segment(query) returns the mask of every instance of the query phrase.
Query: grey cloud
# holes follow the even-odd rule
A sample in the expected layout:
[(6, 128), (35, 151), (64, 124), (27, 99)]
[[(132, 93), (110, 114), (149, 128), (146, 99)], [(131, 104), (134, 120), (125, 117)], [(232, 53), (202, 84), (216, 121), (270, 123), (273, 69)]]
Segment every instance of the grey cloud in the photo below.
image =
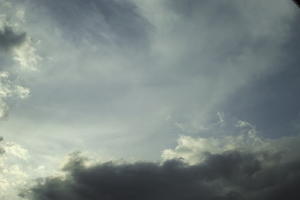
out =
[(300, 6), (300, 1), (298, 0), (293, 0), (298, 6), (299, 8)]
[(12, 27), (8, 26), (4, 26), (0, 31), (0, 48), (3, 50), (8, 51), (15, 47), (17, 47), (21, 45), (25, 42), (26, 38), (26, 33), (22, 32), (23, 33), (18, 33), (15, 31), (14, 31)]
[[(73, 158), (66, 166), (67, 175), (65, 178), (55, 177), (50, 177), (35, 186), (31, 190), (31, 200), (59, 200), (68, 199), (85, 200), (108, 199), (112, 200), (123, 199), (123, 200), (130, 199), (170, 199), (175, 200), (184, 199), (231, 200), (235, 199), (240, 200), (244, 199), (247, 200), (272, 200), (287, 199), (295, 200), (300, 197), (298, 189), (300, 185), (300, 160), (295, 160), (288, 163), (281, 163), (279, 158), (275, 159), (262, 153), (261, 154), (243, 153), (234, 151), (221, 154), (216, 154), (208, 155), (204, 163), (195, 165), (188, 165), (179, 160), (170, 160), (160, 164), (143, 162), (131, 164), (115, 164), (111, 162), (86, 167), (83, 160), (78, 157)], [(270, 166), (265, 164), (270, 159), (274, 159), (275, 164)]]
[(280, 58), (276, 64), (279, 68), (270, 72), (268, 76), (260, 76), (256, 81), (242, 87), (222, 104), (218, 109), (244, 120), (254, 123), (265, 135), (269, 135), (273, 137), (279, 136), (283, 134), (288, 135), (297, 134), (299, 130), (292, 126), (299, 121), (300, 106), (298, 103), (300, 100), (299, 90), (300, 80), (299, 62), (300, 54), (300, 43), (298, 38), (300, 33), (300, 29), (298, 25), (300, 18), (300, 10), (294, 17), (294, 19), (287, 25), (289, 30), (288, 39), (283, 43)]
[[(300, 12), (291, 1), (275, 1), (271, 7), (268, 2), (256, 1), (220, 1), (190, 0), (184, 1), (167, 1), (167, 6), (173, 9), (183, 20), (187, 24), (192, 21), (186, 29), (195, 28), (203, 22), (209, 31), (208, 43), (202, 53), (208, 52), (206, 58), (196, 54), (193, 50), (182, 63), (190, 62), (190, 70), (182, 69), (182, 74), (188, 73), (188, 77), (201, 73), (207, 73), (206, 77), (213, 75), (217, 78), (209, 85), (215, 85), (219, 82), (224, 85), (218, 85), (212, 91), (221, 91), (225, 93), (214, 97), (222, 100), (209, 109), (213, 114), (221, 110), (227, 114), (252, 123), (266, 136), (273, 137), (296, 134), (299, 130), (298, 126), (294, 127), (299, 121), (300, 108), (298, 102), (300, 97), (299, 92), (299, 47), (300, 43), (298, 38), (300, 33), (299, 28)], [(206, 29), (201, 29), (197, 38), (190, 37), (193, 41), (199, 41)], [(205, 60), (209, 60), (207, 66), (198, 66)], [(206, 43), (200, 43), (198, 49)], [(191, 41), (190, 49), (194, 49)], [(287, 13), (282, 15), (283, 11)], [(276, 10), (276, 14), (272, 13)]]
[[(68, 138), (75, 136), (71, 127), (81, 127), (76, 129), (81, 142), (93, 151), (99, 150), (99, 143), (94, 141), (101, 140), (101, 148), (115, 155), (135, 156), (156, 158), (166, 146), (175, 145), (178, 134), (189, 134), (175, 127), (176, 122), (185, 123), (191, 127), (193, 133), (199, 133), (206, 122), (208, 113), (215, 113), (216, 105), (223, 103), (226, 99), (244, 85), (251, 85), (257, 76), (263, 77), (277, 67), (277, 60), (282, 49), (279, 43), (286, 40), (285, 27), (289, 25), (290, 10), (285, 7), (288, 1), (274, 0), (273, 4), (261, 0), (245, 1), (190, 1), (177, 1), (180, 4), (188, 4), (193, 11), (189, 13), (188, 5), (178, 5), (176, 10), (173, 5), (162, 8), (165, 1), (150, 1), (158, 3), (150, 8), (146, 6), (142, 16), (148, 14), (147, 18), (155, 28), (155, 32), (147, 32), (143, 24), (134, 26), (126, 16), (132, 10), (117, 6), (121, 1), (45, 1), (30, 0), (32, 8), (26, 7), (26, 20), (29, 33), (42, 41), (38, 49), (45, 57), (39, 74), (34, 77), (30, 76), (24, 77), (33, 91), (31, 101), (25, 101), (26, 105), (14, 111), (15, 117), (27, 123), (33, 130), (24, 129), (24, 139), (34, 132), (39, 132), (37, 139), (41, 141), (50, 141), (44, 138), (51, 137), (67, 151), (68, 144), (78, 146)], [(126, 41), (128, 36), (112, 30), (124, 26), (114, 26), (118, 21), (130, 30), (140, 30), (140, 38), (144, 39), (143, 30), (150, 34), (151, 53), (147, 54), (146, 48), (140, 48), (138, 52), (129, 57), (123, 51), (101, 43), (104, 39), (102, 32)], [(78, 45), (79, 41), (90, 37), (93, 45)], [(235, 99), (228, 109), (233, 109), (241, 101), (241, 97)], [(44, 123), (59, 131), (44, 131)], [(8, 126), (10, 130), (15, 128), (14, 121)], [(146, 1), (135, 1), (139, 6)], [(135, 41), (124, 46), (130, 48), (131, 44), (135, 45)], [(116, 14), (110, 15), (114, 11), (120, 11), (120, 15)], [(19, 134), (15, 134), (15, 138), (20, 140)], [(135, 145), (140, 146), (137, 152)], [(87, 135), (85, 128), (90, 130)], [(171, 5), (176, 1), (169, 1)], [(102, 41), (96, 43), (97, 38)], [(106, 16), (107, 23), (102, 15)], [(106, 11), (100, 11), (106, 7)], [(93, 2), (97, 5), (92, 7)], [(65, 134), (61, 135), (62, 130)]]
[[(233, 73), (239, 72), (236, 76), (243, 76), (243, 72), (248, 72), (250, 77), (253, 71), (262, 72), (264, 68), (270, 67), (268, 62), (273, 53), (272, 48), (278, 49), (280, 42), (286, 39), (281, 37), (284, 32), (281, 22), (283, 20), (288, 20), (289, 15), (274, 15), (274, 10), (284, 10), (276, 7), (281, 5), (277, 1), (273, 9), (265, 10), (270, 6), (266, 3), (259, 3), (256, 1), (249, 2), (231, 1), (224, 1), (190, 0), (184, 1), (177, 0), (173, 1), (166, 1), (167, 7), (173, 9), (175, 14), (179, 16), (182, 24), (177, 23), (175, 28), (178, 33), (177, 35), (185, 33), (182, 38), (187, 43), (189, 48), (187, 58), (182, 62), (190, 62), (193, 68), (192, 73), (198, 72), (201, 70), (208, 75), (217, 73), (233, 69)], [(204, 59), (209, 61), (206, 66), (198, 66)], [(250, 66), (256, 70), (246, 70), (247, 67), (255, 62), (255, 66)], [(207, 41), (202, 41), (201, 38), (207, 39)], [(258, 56), (263, 53), (265, 57)], [(186, 30), (194, 30), (189, 32)], [(227, 74), (225, 72), (221, 75)], [(253, 14), (254, 10), (256, 15)], [(207, 57), (206, 59), (203, 54)], [(257, 60), (255, 61), (254, 56)]]
[(78, 44), (81, 42), (91, 42), (92, 45), (94, 42), (113, 43), (111, 44), (123, 45), (125, 44), (131, 46), (140, 45), (144, 45), (147, 40), (148, 34), (147, 32), (150, 25), (145, 18), (140, 15), (136, 6), (128, 0), (123, 1), (109, 0), (89, 0), (85, 1), (77, 0), (53, 1), (41, 0), (32, 0), (32, 7), (42, 11), (38, 16), (44, 16), (52, 18), (54, 22), (57, 26), (55, 28), (63, 33), (65, 39), (67, 40), (72, 39), (72, 41)]
[(0, 9), (3, 14), (0, 20), (0, 85), (0, 119), (7, 118), (10, 108), (10, 106), (15, 104), (15, 100), (19, 98), (22, 99), (29, 95), (29, 89), (26, 88), (18, 84), (21, 81), (18, 81), (19, 77), (19, 69), (16, 68), (20, 66), (24, 68), (24, 63), (27, 64), (27, 59), (34, 59), (27, 55), (33, 55), (30, 51), (32, 50), (28, 48), (29, 42), (26, 32), (20, 30), (20, 23), (13, 17), (14, 15), (12, 10), (10, 10), (9, 2), (2, 2), (4, 6), (1, 5)]
[[(0, 156), (5, 153), (5, 151), (1, 145), (0, 148)], [(0, 144), (3, 140), (3, 137), (0, 136)]]

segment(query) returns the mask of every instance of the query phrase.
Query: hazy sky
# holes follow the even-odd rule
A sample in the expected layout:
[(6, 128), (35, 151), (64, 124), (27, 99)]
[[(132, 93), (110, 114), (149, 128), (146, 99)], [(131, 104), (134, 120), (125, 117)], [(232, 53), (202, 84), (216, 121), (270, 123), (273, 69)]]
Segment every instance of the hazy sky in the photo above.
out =
[(181, 199), (222, 199), (259, 199), (299, 199), (300, 195), (296, 188), (300, 185), (299, 135), (300, 127), (300, 66), (300, 9), (290, 0), (0, 0), (0, 199), (55, 200), (70, 199), (74, 200)]

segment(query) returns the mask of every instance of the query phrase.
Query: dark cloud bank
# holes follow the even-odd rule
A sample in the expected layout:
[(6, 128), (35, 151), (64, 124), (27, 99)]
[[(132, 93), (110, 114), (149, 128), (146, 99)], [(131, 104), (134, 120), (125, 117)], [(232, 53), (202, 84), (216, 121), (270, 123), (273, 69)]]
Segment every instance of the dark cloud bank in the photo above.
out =
[(300, 6), (300, 1), (298, 0), (293, 0), (295, 4), (296, 3), (298, 6), (299, 8)]
[(133, 200), (161, 199), (184, 200), (200, 199), (211, 200), (275, 200), (280, 200), (284, 199), (295, 200), (300, 198), (300, 194), (298, 190), (300, 183), (300, 160), (296, 160), (291, 162), (284, 162), (279, 158), (283, 155), (273, 155), (265, 153), (256, 154), (233, 151), (221, 154), (207, 155), (205, 162), (197, 165), (188, 165), (179, 160), (171, 160), (167, 161), (162, 164), (141, 162), (132, 164), (115, 164), (111, 162), (85, 167), (83, 158), (76, 156), (71, 159), (64, 169), (67, 173), (66, 178), (52, 177), (48, 178), (31, 189), (30, 200), (63, 200), (67, 199), (78, 200), (124, 200), (128, 199)]

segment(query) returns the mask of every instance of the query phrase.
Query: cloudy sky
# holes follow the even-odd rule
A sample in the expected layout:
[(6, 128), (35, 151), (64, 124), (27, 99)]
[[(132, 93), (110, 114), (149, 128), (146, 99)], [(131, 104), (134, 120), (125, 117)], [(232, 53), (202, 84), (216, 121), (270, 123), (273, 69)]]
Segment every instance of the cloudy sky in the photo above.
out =
[(202, 199), (213, 200), (253, 200), (300, 199), (300, 148), (300, 67), (300, 9), (290, 0), (0, 0), (0, 200), (99, 200), (125, 200), (129, 199), (186, 200)]

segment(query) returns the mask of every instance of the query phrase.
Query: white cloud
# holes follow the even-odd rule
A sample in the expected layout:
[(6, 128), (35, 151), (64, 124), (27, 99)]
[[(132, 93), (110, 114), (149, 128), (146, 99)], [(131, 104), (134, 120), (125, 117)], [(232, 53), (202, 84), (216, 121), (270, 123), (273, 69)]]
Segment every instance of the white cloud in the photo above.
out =
[[(17, 48), (15, 48), (13, 53), (14, 55), (14, 60), (18, 62), (22, 70), (29, 70), (33, 71), (37, 70), (38, 65), (39, 63), (42, 59), (37, 53), (37, 51), (31, 38), (27, 38), (23, 45)], [(37, 41), (36, 44), (38, 43)]]
[(23, 160), (28, 160), (29, 158), (28, 150), (15, 143), (11, 142), (6, 142), (4, 147), (5, 152), (7, 156), (13, 156)]
[(26, 30), (25, 23), (25, 9), (16, 4), (14, 7), (15, 2), (5, 1), (7, 0), (2, 0), (1, 3), (0, 10), (2, 14), (0, 16), (0, 23), (1, 37), (2, 43), (0, 47), (1, 52), (0, 73), (0, 119), (7, 116), (11, 106), (15, 102), (10, 100), (23, 99), (27, 98), (30, 94), (30, 89), (19, 84), (24, 71), (33, 71), (37, 70), (38, 65), (41, 58), (37, 53), (36, 46), (38, 42), (34, 42), (32, 38), (23, 30)]
[(162, 156), (163, 160), (174, 159), (184, 159), (187, 163), (195, 164), (204, 161), (208, 153), (213, 154), (219, 154), (227, 151), (231, 151), (236, 150), (248, 152), (249, 151), (258, 151), (263, 150), (270, 145), (268, 141), (258, 137), (257, 135), (251, 132), (247, 132), (249, 133), (237, 136), (230, 136), (212, 137), (204, 138), (200, 137), (182, 136), (178, 139), (178, 143), (175, 149), (167, 149), (163, 151)]
[(10, 77), (8, 72), (0, 72), (0, 118), (3, 118), (7, 116), (9, 110), (9, 106), (7, 102), (7, 99), (10, 98), (18, 98), (23, 99), (28, 97), (30, 93), (30, 91), (29, 89), (17, 84), (10, 80)]
[(5, 153), (0, 156), (0, 198), (3, 199), (11, 199), (13, 200), (18, 199), (17, 194), (18, 194), (18, 190), (21, 186), (25, 184), (29, 177), (27, 172), (25, 172), (24, 162), (28, 157), (28, 153), (26, 149), (17, 144), (9, 142), (2, 142), (0, 147), (2, 148)]
[(238, 130), (231, 130), (233, 131), (237, 131), (237, 133), (230, 135), (219, 135), (215, 137), (200, 137), (183, 136), (179, 137), (176, 148), (171, 149), (167, 149), (162, 152), (162, 160), (177, 159), (182, 159), (187, 162), (191, 164), (201, 163), (205, 159), (207, 154), (219, 154), (223, 153), (227, 151), (237, 151), (244, 152), (259, 153), (263, 152), (275, 154), (284, 154), (282, 161), (287, 161), (295, 158), (299, 149), (298, 145), (300, 141), (300, 136), (296, 135), (297, 136), (282, 137), (273, 139), (260, 137), (257, 132), (254, 126), (248, 122), (243, 121), (239, 120), (237, 123)]
[(0, 148), (3, 153), (0, 156), (0, 200), (14, 200), (23, 199), (18, 196), (20, 192), (24, 187), (30, 185), (35, 178), (44, 176), (48, 174), (44, 166), (40, 165), (36, 165), (29, 151), (21, 145), (14, 142), (6, 141), (0, 141)]

